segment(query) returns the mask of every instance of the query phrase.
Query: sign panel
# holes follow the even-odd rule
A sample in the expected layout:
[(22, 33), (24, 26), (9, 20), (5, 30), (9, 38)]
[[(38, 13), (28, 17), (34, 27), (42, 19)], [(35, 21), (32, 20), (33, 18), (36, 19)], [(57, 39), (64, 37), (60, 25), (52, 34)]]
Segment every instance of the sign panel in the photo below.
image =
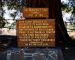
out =
[(24, 6), (23, 11), (23, 16), (26, 18), (49, 18), (49, 8), (25, 8)]
[(54, 47), (55, 45), (55, 20), (53, 19), (28, 19), (26, 20), (17, 20), (17, 38), (18, 46), (21, 47)]

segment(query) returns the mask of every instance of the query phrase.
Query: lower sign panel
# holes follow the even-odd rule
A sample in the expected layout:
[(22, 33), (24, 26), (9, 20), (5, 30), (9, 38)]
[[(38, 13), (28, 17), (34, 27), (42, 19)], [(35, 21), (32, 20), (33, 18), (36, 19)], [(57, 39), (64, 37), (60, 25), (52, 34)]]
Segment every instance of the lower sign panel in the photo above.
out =
[(18, 47), (55, 47), (55, 19), (27, 19), (25, 20), (17, 20), (16, 24), (17, 22), (16, 26), (17, 24), (17, 37)]

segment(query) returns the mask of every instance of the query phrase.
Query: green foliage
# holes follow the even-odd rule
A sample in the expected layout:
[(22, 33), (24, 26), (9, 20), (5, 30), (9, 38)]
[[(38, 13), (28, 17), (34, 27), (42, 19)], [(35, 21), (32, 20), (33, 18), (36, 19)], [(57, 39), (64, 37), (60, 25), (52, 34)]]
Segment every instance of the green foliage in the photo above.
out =
[[(13, 19), (14, 21), (17, 14), (18, 11), (21, 11), (21, 7), (17, 1), (18, 0), (14, 0), (12, 1), (10, 0), (11, 2), (8, 1), (0, 2), (0, 12), (2, 12), (0, 16), (0, 28), (4, 27), (6, 23), (7, 25), (8, 23), (4, 21), (6, 21), (3, 17), (3, 16), (5, 13), (3, 10), (4, 5), (5, 6), (8, 6), (8, 10), (13, 10), (13, 9), (17, 11), (17, 12), (11, 13), (10, 16), (14, 18)], [(8, 26), (7, 28), (9, 28)], [(12, 25), (12, 24), (11, 23), (11, 25)]]
[(62, 2), (62, 9), (61, 7), (62, 11), (68, 12), (66, 13), (73, 11), (73, 8), (67, 4), (63, 4)]
[(63, 10), (67, 9), (65, 8), (69, 6), (67, 4), (63, 4), (62, 2), (62, 10)]
[(2, 18), (4, 17), (0, 17), (0, 28), (4, 27), (5, 23), (4, 19)]

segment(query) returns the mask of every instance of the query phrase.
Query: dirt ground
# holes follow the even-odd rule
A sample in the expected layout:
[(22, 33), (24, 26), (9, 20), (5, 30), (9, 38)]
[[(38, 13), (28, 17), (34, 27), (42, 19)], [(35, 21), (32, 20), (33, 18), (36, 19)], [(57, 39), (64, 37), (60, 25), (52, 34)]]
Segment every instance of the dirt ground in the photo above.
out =
[(1, 29), (0, 30), (0, 35), (12, 35), (16, 36), (16, 29), (13, 29), (3, 28)]
[(70, 37), (75, 38), (75, 31), (71, 31), (73, 32), (68, 32), (69, 36), (72, 36)]

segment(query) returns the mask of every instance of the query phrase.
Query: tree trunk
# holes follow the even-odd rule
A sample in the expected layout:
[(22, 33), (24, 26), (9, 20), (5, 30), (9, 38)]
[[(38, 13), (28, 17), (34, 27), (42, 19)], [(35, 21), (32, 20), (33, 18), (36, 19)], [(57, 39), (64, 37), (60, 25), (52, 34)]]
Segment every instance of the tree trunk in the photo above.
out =
[(69, 43), (67, 42), (71, 41), (71, 39), (67, 33), (67, 31), (62, 18), (61, 4), (61, 0), (32, 0), (34, 1), (30, 0), (29, 0), (29, 4), (32, 4), (28, 6), (31, 7), (37, 7), (35, 8), (41, 7), (39, 8), (44, 7), (49, 7), (49, 19), (56, 19), (56, 44), (59, 44), (59, 42), (67, 44), (65, 43)]
[(49, 4), (49, 12), (50, 16), (49, 14), (50, 17), (48, 18), (52, 18), (56, 19), (56, 41), (58, 45), (60, 41), (61, 42), (62, 42), (66, 44), (67, 43), (69, 43), (67, 42), (71, 40), (71, 39), (67, 33), (66, 26), (65, 28), (64, 22), (62, 18), (61, 3), (61, 0), (49, 0), (50, 4), (49, 2), (50, 6)]
[(40, 7), (41, 8), (50, 6), (49, 5), (49, 0), (24, 0), (23, 3), (25, 5), (27, 6), (25, 7), (32, 7), (39, 8)]

